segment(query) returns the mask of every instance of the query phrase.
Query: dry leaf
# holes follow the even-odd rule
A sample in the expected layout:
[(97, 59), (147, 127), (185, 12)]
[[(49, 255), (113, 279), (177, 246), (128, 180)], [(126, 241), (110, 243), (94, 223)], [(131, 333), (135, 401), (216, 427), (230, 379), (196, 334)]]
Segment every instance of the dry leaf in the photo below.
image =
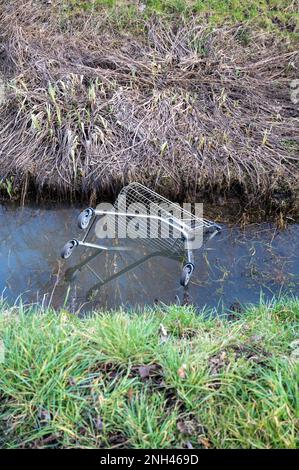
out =
[(259, 342), (263, 339), (263, 335), (256, 335), (258, 334), (251, 336), (249, 339), (250, 341), (255, 342)]
[(104, 394), (100, 394), (97, 396), (97, 400), (100, 406), (102, 406), (105, 401), (105, 399), (103, 395)]
[(138, 368), (139, 374), (142, 379), (148, 378), (150, 376), (151, 366), (142, 366)]
[(168, 340), (168, 334), (166, 329), (163, 325), (161, 322), (159, 331), (160, 335), (161, 341), (164, 342)]
[(184, 364), (178, 369), (177, 373), (178, 371), (178, 375), (181, 379), (185, 379), (186, 377), (186, 371), (187, 367), (186, 364)]
[(38, 418), (42, 421), (47, 422), (51, 421), (52, 417), (50, 412), (49, 411), (45, 409), (41, 409), (38, 413)]
[(185, 421), (178, 421), (177, 424), (177, 428), (179, 431), (180, 432), (183, 434), (187, 434), (187, 431), (186, 426), (184, 422)]
[(76, 380), (72, 377), (70, 377), (68, 381), (68, 382), (71, 387), (76, 386)]
[(157, 364), (153, 364), (151, 365), (147, 365), (138, 367), (138, 371), (141, 378), (144, 379), (149, 378), (152, 372), (156, 371), (157, 369)]
[(131, 387), (128, 391), (128, 396), (129, 400), (132, 400), (134, 395), (134, 391)]
[(102, 432), (103, 430), (103, 423), (100, 417), (97, 417), (94, 421), (95, 428), (99, 431)]
[(210, 443), (209, 439), (203, 437), (199, 437), (198, 440), (199, 443), (204, 446), (204, 448), (208, 449), (209, 448), (212, 446), (211, 441)]
[(177, 429), (183, 434), (189, 435), (191, 436), (192, 434), (193, 436), (196, 431), (196, 423), (195, 423), (192, 421), (182, 421), (182, 420), (177, 422)]

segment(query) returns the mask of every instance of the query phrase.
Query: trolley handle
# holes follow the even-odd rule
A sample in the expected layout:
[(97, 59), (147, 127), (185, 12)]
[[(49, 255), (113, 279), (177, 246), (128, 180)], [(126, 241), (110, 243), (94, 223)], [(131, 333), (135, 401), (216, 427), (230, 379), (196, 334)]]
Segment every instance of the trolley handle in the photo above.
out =
[(147, 219), (152, 219), (159, 220), (164, 223), (169, 225), (170, 226), (179, 230), (186, 239), (190, 238), (189, 237), (188, 230), (187, 232), (188, 228), (184, 223), (177, 221), (170, 217), (168, 218), (164, 218), (160, 216), (156, 216), (145, 214), (141, 214), (124, 212), (108, 211), (95, 209), (94, 212), (95, 215), (111, 215), (133, 217), (137, 217)]
[[(153, 219), (158, 220), (170, 226), (175, 229), (179, 230), (183, 236), (187, 241), (190, 240), (190, 234), (189, 227), (185, 223), (175, 220), (171, 217), (167, 218), (164, 218), (160, 216), (156, 216), (147, 214), (143, 214), (111, 211), (95, 209), (94, 214), (99, 216), (102, 215), (108, 215), (132, 217), (137, 217), (147, 219)], [(215, 228), (215, 232), (213, 232), (213, 236), (221, 230), (221, 226), (215, 224), (208, 228)], [(203, 228), (205, 228), (204, 226), (203, 224)]]

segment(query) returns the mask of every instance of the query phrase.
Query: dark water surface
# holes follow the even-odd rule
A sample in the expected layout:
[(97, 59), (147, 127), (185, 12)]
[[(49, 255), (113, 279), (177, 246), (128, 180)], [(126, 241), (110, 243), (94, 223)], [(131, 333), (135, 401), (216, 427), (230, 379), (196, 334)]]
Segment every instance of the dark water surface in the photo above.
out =
[[(179, 284), (180, 264), (174, 260), (160, 257), (150, 259), (134, 270), (98, 288), (99, 279), (111, 275), (128, 264), (137, 260), (143, 253), (137, 241), (135, 250), (123, 253), (101, 253), (86, 265), (86, 258), (95, 252), (91, 250), (78, 249), (68, 261), (60, 260), (60, 250), (68, 239), (82, 236), (76, 226), (76, 220), (79, 210), (75, 208), (63, 207), (41, 208), (32, 207), (18, 208), (10, 206), (0, 206), (1, 225), (0, 230), (0, 291), (9, 302), (13, 303), (21, 299), (25, 302), (37, 302), (56, 307), (64, 306), (76, 312), (99, 307), (112, 309), (122, 306), (129, 308), (162, 302), (166, 304), (173, 303), (182, 303), (187, 300), (200, 308), (204, 306), (229, 308), (235, 302), (245, 303), (257, 302), (262, 294), (266, 298), (271, 298), (275, 295), (288, 294), (299, 295), (299, 224), (289, 225), (287, 229), (280, 231), (267, 223), (250, 225), (243, 229), (237, 226), (231, 227), (223, 225), (223, 231), (209, 242), (203, 249), (195, 251), (195, 260), (196, 268), (187, 294)], [(75, 276), (73, 268), (79, 263), (83, 265)]]

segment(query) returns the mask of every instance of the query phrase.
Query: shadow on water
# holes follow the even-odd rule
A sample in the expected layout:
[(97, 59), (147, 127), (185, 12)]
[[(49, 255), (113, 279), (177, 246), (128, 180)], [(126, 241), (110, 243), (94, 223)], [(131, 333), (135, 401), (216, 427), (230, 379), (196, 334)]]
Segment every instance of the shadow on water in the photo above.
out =
[[(275, 295), (288, 294), (299, 294), (298, 282), (299, 276), (299, 224), (294, 224), (282, 231), (267, 223), (250, 225), (245, 228), (224, 226), (223, 231), (209, 242), (204, 248), (195, 252), (195, 271), (187, 293), (179, 284), (181, 266), (176, 260), (159, 257), (151, 258), (135, 269), (99, 287), (100, 280), (115, 273), (143, 255), (142, 247), (136, 241), (134, 250), (120, 253), (102, 253), (95, 256), (92, 250), (77, 250), (69, 260), (65, 261), (60, 260), (60, 249), (68, 239), (81, 236), (76, 227), (76, 218), (79, 211), (75, 208), (65, 207), (38, 208), (34, 207), (16, 208), (9, 206), (1, 206), (0, 253), (0, 290), (10, 303), (17, 302), (21, 297), (23, 302), (37, 302), (46, 305), (50, 304), (57, 308), (64, 306), (75, 312), (99, 308), (113, 309), (122, 306), (126, 308), (141, 307), (158, 303), (193, 303), (197, 308), (218, 306), (230, 308), (232, 304), (257, 302), (262, 294), (266, 298), (271, 298)], [(86, 264), (87, 257), (93, 258)], [(81, 267), (74, 272), (77, 264)]]

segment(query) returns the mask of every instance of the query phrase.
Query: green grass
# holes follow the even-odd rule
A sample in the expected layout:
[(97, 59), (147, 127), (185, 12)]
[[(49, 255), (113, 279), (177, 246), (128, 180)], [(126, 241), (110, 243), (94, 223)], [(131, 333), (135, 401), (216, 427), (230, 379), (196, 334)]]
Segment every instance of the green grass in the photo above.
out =
[(298, 332), (299, 300), (281, 301), (249, 308), (233, 319), (215, 318), (206, 314), (197, 315), (192, 309), (174, 306), (141, 314), (119, 312), (95, 314), (82, 320), (66, 312), (42, 311), (31, 309), (0, 307), (0, 336), (5, 346), (5, 358), (0, 367), (0, 445), (5, 448), (24, 447), (77, 447), (182, 448), (187, 446), (217, 448), (293, 448), (297, 445), (299, 409), (298, 382), (298, 355), (299, 349)]
[[(250, 1), (246, 0), (170, 0), (163, 1), (159, 0), (147, 0), (134, 4), (134, 2), (125, 2), (121, 0), (71, 0), (68, 4), (68, 8), (75, 12), (79, 10), (93, 11), (91, 10), (109, 12), (118, 22), (118, 23), (128, 27), (130, 22), (134, 22), (139, 15), (146, 18), (154, 14), (165, 17), (170, 17), (174, 15), (182, 15), (187, 18), (196, 15), (213, 26), (228, 24), (234, 24), (242, 22), (248, 22), (271, 31), (277, 32), (298, 40), (299, 16), (299, 10), (297, 1), (283, 0), (254, 0)], [(144, 7), (144, 11), (140, 11), (140, 3)]]

